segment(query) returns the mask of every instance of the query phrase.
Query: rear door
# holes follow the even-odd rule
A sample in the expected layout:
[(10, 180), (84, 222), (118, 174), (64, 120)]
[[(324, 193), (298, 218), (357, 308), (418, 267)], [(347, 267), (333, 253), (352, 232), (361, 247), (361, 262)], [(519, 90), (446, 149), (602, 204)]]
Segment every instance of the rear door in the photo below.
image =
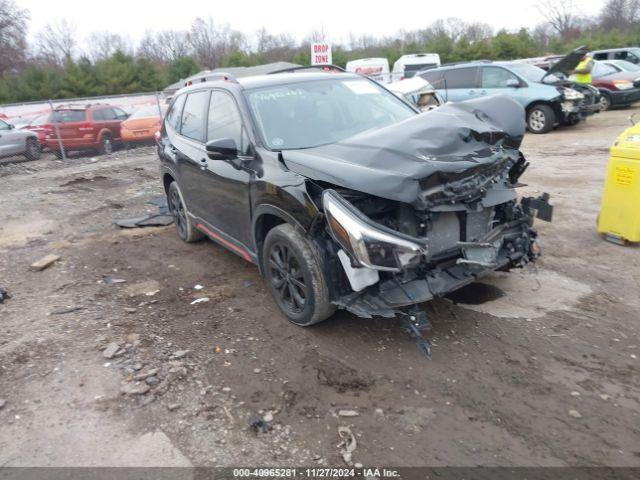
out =
[(185, 201), (188, 211), (192, 214), (201, 218), (204, 216), (208, 202), (218, 200), (209, 198), (204, 191), (206, 185), (204, 181), (208, 159), (205, 148), (206, 132), (206, 121), (210, 90), (197, 90), (189, 93), (178, 99), (174, 108), (179, 107), (178, 102), (183, 103), (179, 122), (173, 113), (168, 119), (169, 128), (177, 127), (177, 132), (170, 136), (169, 154), (176, 162), (179, 178), (179, 185)]
[(461, 67), (449, 69), (444, 71), (443, 84), (445, 101), (450, 101), (457, 102), (476, 98), (480, 95), (478, 78), (479, 74), (479, 67)]

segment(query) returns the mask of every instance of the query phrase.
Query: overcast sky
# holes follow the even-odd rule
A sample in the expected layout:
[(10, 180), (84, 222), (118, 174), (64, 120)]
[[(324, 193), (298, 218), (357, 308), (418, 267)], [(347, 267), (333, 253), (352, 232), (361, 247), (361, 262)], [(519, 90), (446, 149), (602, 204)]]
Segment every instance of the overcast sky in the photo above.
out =
[[(408, 30), (422, 28), (439, 18), (457, 17), (469, 22), (477, 21), (487, 23), (496, 28), (516, 29), (522, 26), (531, 27), (544, 20), (535, 6), (541, 2), (533, 0), (455, 0), (434, 2), (427, 0), (398, 0), (381, 2), (357, 0), (257, 0), (253, 1), (229, 0), (110, 0), (103, 2), (88, 0), (15, 0), (21, 7), (29, 10), (31, 14), (30, 37), (47, 23), (64, 18), (74, 25), (79, 38), (84, 38), (92, 31), (105, 30), (126, 35), (136, 43), (146, 30), (187, 29), (195, 17), (211, 17), (217, 22), (229, 24), (249, 36), (262, 26), (274, 33), (289, 32), (298, 39), (302, 39), (313, 29), (323, 27), (333, 42), (339, 43), (347, 40), (349, 32), (379, 36), (392, 35), (401, 29)], [(579, 12), (586, 15), (598, 14), (604, 0), (574, 0)]]

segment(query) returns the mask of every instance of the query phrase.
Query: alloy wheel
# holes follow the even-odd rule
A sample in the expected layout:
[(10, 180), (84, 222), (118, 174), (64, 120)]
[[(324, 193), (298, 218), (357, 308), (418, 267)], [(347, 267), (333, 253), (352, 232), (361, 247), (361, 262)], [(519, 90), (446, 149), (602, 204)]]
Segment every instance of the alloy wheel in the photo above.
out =
[(183, 205), (177, 188), (173, 188), (170, 193), (170, 209), (180, 236), (183, 239), (187, 237), (187, 223), (186, 212)]
[(40, 153), (40, 147), (38, 143), (33, 141), (30, 141), (28, 145), (28, 150), (27, 154), (29, 158), (33, 159), (37, 159), (39, 157)]
[(111, 154), (113, 151), (113, 146), (110, 138), (106, 137), (103, 140), (103, 150), (105, 154)]
[(535, 131), (539, 131), (545, 128), (546, 122), (546, 115), (540, 110), (535, 110), (530, 113), (529, 119), (530, 127)]
[(601, 95), (599, 101), (599, 106), (601, 111), (605, 111), (609, 109), (610, 107), (610, 103), (609, 99), (605, 95)]
[(272, 247), (268, 261), (269, 274), (271, 283), (275, 291), (282, 306), (293, 313), (299, 313), (304, 309), (307, 299), (307, 288), (302, 270), (299, 262), (291, 248), (283, 243), (277, 243)]

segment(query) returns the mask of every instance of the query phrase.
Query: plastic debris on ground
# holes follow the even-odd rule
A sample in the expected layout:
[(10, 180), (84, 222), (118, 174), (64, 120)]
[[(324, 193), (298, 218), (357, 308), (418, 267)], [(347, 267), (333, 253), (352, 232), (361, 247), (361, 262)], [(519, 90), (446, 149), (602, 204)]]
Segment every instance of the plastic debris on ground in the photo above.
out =
[(353, 458), (352, 457), (353, 452), (357, 449), (357, 442), (355, 437), (351, 431), (349, 427), (343, 426), (338, 426), (338, 433), (342, 441), (338, 444), (338, 448), (340, 448), (343, 459), (347, 465), (351, 466)]
[(147, 203), (158, 207), (158, 213), (149, 214), (142, 216), (114, 220), (117, 225), (122, 228), (138, 228), (150, 226), (166, 226), (173, 223), (173, 217), (170, 213), (167, 203), (166, 198), (162, 197), (158, 197), (149, 201)]

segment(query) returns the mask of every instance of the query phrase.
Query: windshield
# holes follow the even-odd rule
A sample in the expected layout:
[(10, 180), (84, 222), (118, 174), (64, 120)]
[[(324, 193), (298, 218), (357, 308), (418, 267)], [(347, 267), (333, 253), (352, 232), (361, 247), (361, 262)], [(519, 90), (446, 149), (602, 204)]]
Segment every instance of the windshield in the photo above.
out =
[(261, 88), (247, 91), (246, 95), (253, 115), (266, 145), (273, 150), (308, 148), (337, 142), (365, 131), (379, 128), (399, 122), (416, 114), (414, 110), (394, 95), (372, 82), (365, 79), (333, 79), (327, 80), (309, 81)]
[(527, 80), (535, 82), (542, 82), (543, 80), (551, 82), (559, 81), (560, 79), (556, 76), (552, 74), (547, 75), (547, 72), (540, 68), (533, 65), (528, 64), (524, 63), (512, 63), (507, 66), (515, 72), (523, 77)]
[(142, 118), (151, 117), (159, 117), (159, 112), (157, 104), (150, 106), (145, 106), (140, 108), (134, 112), (129, 118), (130, 119)]
[(616, 66), (620, 68), (620, 69), (624, 71), (633, 72), (640, 71), (640, 66), (625, 60), (617, 60), (613, 62), (614, 66)]

